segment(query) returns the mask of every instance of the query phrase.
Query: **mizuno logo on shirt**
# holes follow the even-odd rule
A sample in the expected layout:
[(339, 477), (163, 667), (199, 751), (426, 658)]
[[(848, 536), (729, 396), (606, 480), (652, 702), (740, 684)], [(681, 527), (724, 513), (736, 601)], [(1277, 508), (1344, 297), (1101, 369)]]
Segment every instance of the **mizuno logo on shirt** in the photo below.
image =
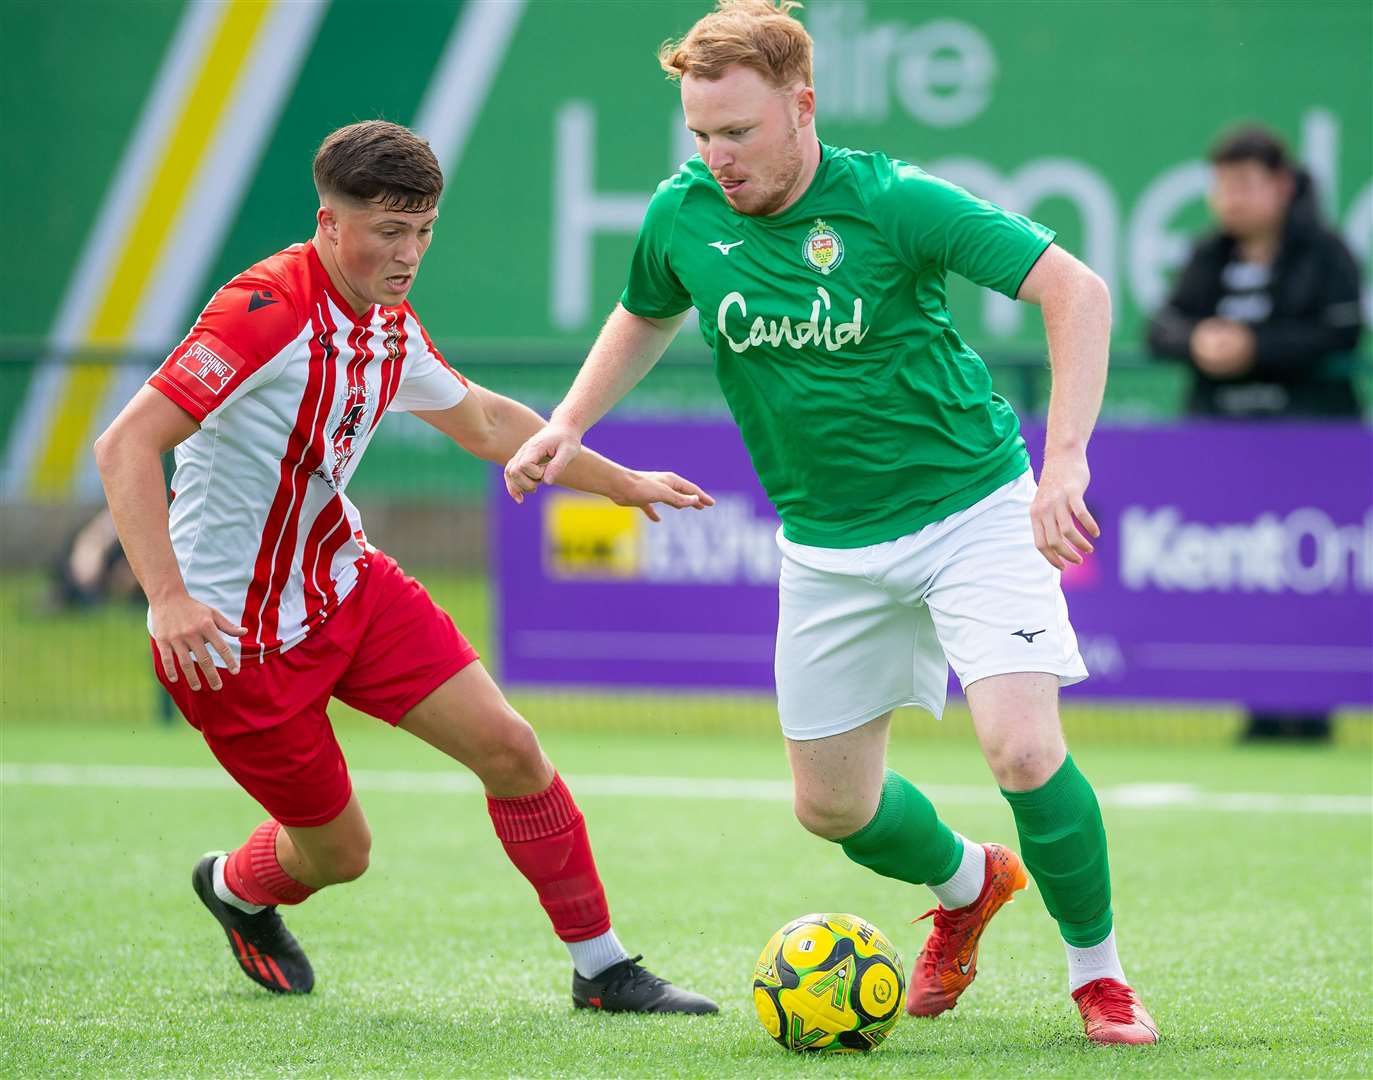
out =
[(1012, 633), (1012, 636), (1021, 636), (1028, 644), (1033, 644), (1034, 638), (1045, 632), (1045, 629), (1034, 631), (1026, 631), (1022, 629)]
[(727, 256), (732, 249), (744, 243), (744, 241), (737, 241), (728, 243), (720, 241), (710, 242), (709, 246), (717, 248), (723, 255)]

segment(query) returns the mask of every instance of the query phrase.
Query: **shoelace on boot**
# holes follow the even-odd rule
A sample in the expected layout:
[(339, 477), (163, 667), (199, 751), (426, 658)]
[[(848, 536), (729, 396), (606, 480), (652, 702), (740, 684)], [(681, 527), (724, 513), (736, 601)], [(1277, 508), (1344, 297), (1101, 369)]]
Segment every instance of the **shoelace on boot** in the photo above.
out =
[(1134, 994), (1130, 988), (1113, 979), (1101, 979), (1089, 987), (1081, 997), (1087, 1006), (1103, 1019), (1113, 1023), (1129, 1024), (1135, 1022), (1134, 1007)]
[(971, 912), (966, 909), (960, 909), (964, 914), (937, 906), (911, 921), (914, 924), (932, 916), (934, 927), (920, 955), (919, 960), (922, 967), (930, 971), (934, 971), (943, 952), (948, 935), (960, 931), (972, 917)]
[(666, 980), (656, 976), (638, 964), (644, 958), (641, 954), (615, 965), (620, 969), (612, 974), (605, 984), (605, 992), (609, 994), (620, 990), (642, 985), (650, 989), (655, 989), (666, 984)]

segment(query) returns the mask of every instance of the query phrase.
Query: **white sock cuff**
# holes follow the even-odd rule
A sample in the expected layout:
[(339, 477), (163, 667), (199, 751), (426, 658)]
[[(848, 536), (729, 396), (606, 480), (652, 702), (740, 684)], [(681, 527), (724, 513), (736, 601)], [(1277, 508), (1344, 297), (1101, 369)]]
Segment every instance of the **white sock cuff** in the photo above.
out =
[(962, 842), (963, 850), (959, 865), (953, 875), (946, 881), (930, 887), (941, 905), (949, 910), (964, 907), (974, 902), (981, 893), (985, 880), (985, 851), (981, 845), (959, 834), (955, 834)]
[(225, 879), (224, 868), (227, 861), (227, 855), (221, 855), (214, 861), (212, 874), (213, 888), (216, 896), (223, 902), (249, 914), (255, 914), (264, 910), (264, 906), (250, 903), (237, 896), (228, 886)]
[(576, 942), (565, 942), (577, 972), (584, 978), (593, 978), (615, 963), (628, 958), (628, 954), (619, 941), (612, 928), (601, 935), (587, 940)]
[(1114, 927), (1108, 937), (1096, 945), (1084, 949), (1065, 942), (1067, 956), (1069, 989), (1070, 993), (1097, 979), (1109, 977), (1125, 984), (1126, 980), (1117, 951)]

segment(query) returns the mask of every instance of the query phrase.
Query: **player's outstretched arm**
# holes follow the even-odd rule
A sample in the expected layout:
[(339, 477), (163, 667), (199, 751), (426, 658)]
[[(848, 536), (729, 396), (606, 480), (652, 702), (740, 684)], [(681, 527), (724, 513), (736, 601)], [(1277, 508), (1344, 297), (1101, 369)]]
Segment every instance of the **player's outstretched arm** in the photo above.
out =
[(111, 514), (129, 564), (149, 600), (153, 638), (169, 680), (176, 683), (180, 667), (192, 690), (200, 690), (200, 674), (217, 691), (222, 685), (220, 675), (208, 652), (211, 647), (221, 654), (232, 673), (240, 666), (223, 635), (243, 636), (247, 629), (233, 624), (219, 611), (195, 600), (188, 594), (170, 541), (167, 498), (160, 456), (192, 435), (199, 427), (191, 415), (158, 391), (144, 385), (96, 442), (94, 451)]
[(686, 312), (667, 319), (655, 319), (634, 315), (618, 303), (606, 322), (566, 397), (553, 413), (549, 423), (511, 456), (505, 467), (507, 492), (518, 502), (541, 483), (555, 483), (581, 449), (581, 440), (586, 431), (644, 377), (665, 351), (685, 320)]
[[(547, 426), (540, 416), (527, 406), (469, 381), (469, 392), (461, 402), (446, 410), (414, 413), (455, 440), (461, 447), (484, 459), (501, 464)], [(660, 520), (653, 504), (702, 509), (715, 503), (699, 486), (670, 472), (641, 472), (629, 469), (587, 449), (576, 455), (558, 477), (558, 484), (607, 497), (619, 505), (638, 506), (654, 521)]]
[(1097, 538), (1101, 531), (1085, 505), (1085, 492), (1090, 479), (1086, 450), (1103, 398), (1108, 364), (1111, 311), (1110, 292), (1100, 277), (1059, 246), (1050, 244), (1022, 283), (1017, 298), (1041, 306), (1048, 341), (1052, 376), (1044, 462), (1031, 514), (1038, 549), (1051, 564), (1062, 570), (1069, 563), (1080, 564), (1093, 547), (1087, 536)]

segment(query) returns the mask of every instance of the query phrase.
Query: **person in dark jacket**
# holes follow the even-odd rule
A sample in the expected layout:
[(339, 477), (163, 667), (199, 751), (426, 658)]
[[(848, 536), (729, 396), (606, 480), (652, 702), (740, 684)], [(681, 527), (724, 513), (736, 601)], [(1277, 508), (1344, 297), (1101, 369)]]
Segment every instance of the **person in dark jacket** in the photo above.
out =
[(1353, 356), (1361, 331), (1359, 269), (1343, 240), (1320, 220), (1310, 176), (1293, 163), (1282, 141), (1262, 127), (1244, 127), (1221, 137), (1209, 156), (1215, 172), (1210, 203), (1219, 228), (1198, 242), (1165, 304), (1150, 322), (1147, 343), (1157, 356), (1189, 362), (1194, 372), (1188, 410), (1194, 415), (1229, 417), (1357, 417), (1362, 414), (1353, 379)]
[[(1320, 221), (1310, 175), (1294, 165), (1283, 143), (1267, 129), (1247, 126), (1221, 137), (1209, 156), (1215, 172), (1210, 201), (1219, 229), (1200, 240), (1177, 280), (1168, 301), (1149, 324), (1148, 343), (1155, 355), (1189, 362), (1194, 372), (1188, 407), (1192, 415), (1235, 418), (1360, 417), (1361, 411), (1353, 379), (1353, 353), (1361, 332), (1359, 267), (1341, 239)], [(1246, 737), (1328, 738), (1332, 727), (1325, 713), (1254, 711), (1249, 714)]]

